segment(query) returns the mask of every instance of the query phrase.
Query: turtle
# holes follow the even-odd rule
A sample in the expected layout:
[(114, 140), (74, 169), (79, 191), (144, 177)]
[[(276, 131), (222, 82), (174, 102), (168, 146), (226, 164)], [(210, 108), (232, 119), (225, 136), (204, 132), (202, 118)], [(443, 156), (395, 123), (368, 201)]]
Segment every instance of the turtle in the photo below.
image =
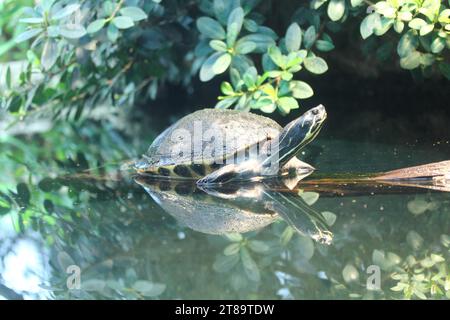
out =
[(233, 110), (213, 109), (203, 109), (190, 114), (182, 118), (164, 131), (155, 139), (141, 159), (135, 162), (133, 166), (138, 175), (144, 175), (168, 178), (196, 180), (198, 185), (219, 185), (234, 181), (259, 181), (267, 178), (280, 177), (298, 177), (302, 178), (312, 173), (315, 169), (310, 165), (298, 159), (295, 155), (317, 136), (327, 116), (326, 109), (322, 104), (307, 111), (301, 116), (287, 124), (284, 128), (270, 118), (252, 113)]

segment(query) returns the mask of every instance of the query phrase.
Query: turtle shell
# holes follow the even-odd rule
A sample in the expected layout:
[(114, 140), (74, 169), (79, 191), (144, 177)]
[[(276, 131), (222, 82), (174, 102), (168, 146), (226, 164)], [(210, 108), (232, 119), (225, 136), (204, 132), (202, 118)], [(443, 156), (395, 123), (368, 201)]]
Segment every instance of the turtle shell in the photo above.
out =
[(180, 164), (190, 166), (195, 164), (204, 165), (219, 164), (224, 163), (225, 159), (241, 151), (277, 136), (281, 130), (281, 126), (269, 118), (251, 113), (231, 110), (209, 109), (202, 109), (184, 117), (163, 132), (156, 138), (147, 151), (145, 159), (150, 168), (172, 167)]

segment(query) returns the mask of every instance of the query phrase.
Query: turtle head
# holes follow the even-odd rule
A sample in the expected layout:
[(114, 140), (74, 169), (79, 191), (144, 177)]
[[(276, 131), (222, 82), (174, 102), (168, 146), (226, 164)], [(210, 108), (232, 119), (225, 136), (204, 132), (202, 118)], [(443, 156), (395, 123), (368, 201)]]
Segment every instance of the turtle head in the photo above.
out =
[(139, 173), (145, 173), (146, 171), (150, 166), (150, 164), (146, 155), (143, 155), (143, 157), (133, 163), (133, 168)]
[(278, 139), (278, 155), (280, 164), (284, 164), (297, 154), (300, 150), (315, 138), (318, 134), (323, 125), (327, 115), (324, 105), (320, 105), (307, 111), (300, 117), (287, 124), (282, 131)]

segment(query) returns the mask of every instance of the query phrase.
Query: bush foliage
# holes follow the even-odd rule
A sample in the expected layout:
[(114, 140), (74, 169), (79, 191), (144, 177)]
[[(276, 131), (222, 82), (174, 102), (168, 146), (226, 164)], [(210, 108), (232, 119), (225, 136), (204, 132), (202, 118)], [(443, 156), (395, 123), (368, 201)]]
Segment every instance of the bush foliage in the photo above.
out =
[[(450, 10), (448, 1), (432, 0), (396, 0), (380, 1), (346, 0), (317, 0), (294, 3), (295, 9), (281, 32), (270, 25), (266, 18), (279, 15), (284, 18), (286, 14), (278, 12), (281, 5), (274, 1), (242, 0), (194, 0), (190, 1), (162, 0), (110, 0), (106, 1), (84, 0), (42, 0), (35, 7), (33, 1), (17, 1), (7, 0), (0, 3), (2, 38), (0, 49), (0, 61), (23, 59), (20, 69), (4, 64), (1, 108), (22, 116), (34, 111), (47, 110), (57, 117), (62, 115), (67, 119), (78, 119), (98, 105), (127, 105), (144, 104), (157, 96), (161, 86), (168, 82), (179, 83), (190, 89), (196, 77), (205, 82), (226, 73), (216, 107), (243, 110), (257, 109), (269, 114), (277, 110), (284, 115), (299, 107), (299, 102), (312, 96), (314, 90), (304, 79), (305, 72), (320, 75), (328, 70), (327, 58), (331, 51), (340, 52), (334, 40), (343, 34), (348, 34), (355, 43), (362, 40), (363, 52), (369, 55), (374, 53), (380, 61), (399, 63), (400, 67), (427, 76), (439, 74), (450, 79), (449, 49), (450, 45)], [(359, 26), (359, 34), (352, 34), (354, 24)]]

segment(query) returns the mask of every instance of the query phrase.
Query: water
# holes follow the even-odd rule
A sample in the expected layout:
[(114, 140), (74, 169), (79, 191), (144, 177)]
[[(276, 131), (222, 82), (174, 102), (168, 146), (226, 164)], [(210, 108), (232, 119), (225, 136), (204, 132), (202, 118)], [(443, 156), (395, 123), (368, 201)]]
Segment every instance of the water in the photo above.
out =
[[(411, 298), (450, 299), (450, 193), (422, 188), (382, 185), (319, 185), (303, 182), (291, 189), (278, 182), (261, 187), (238, 186), (231, 190), (197, 190), (192, 186), (142, 180), (118, 169), (123, 162), (138, 155), (155, 133), (143, 132), (139, 135), (122, 135), (105, 125), (89, 124), (80, 129), (65, 125), (55, 125), (51, 131), (30, 136), (4, 136), (0, 137), (2, 174), (0, 186), (0, 294), (3, 298), (51, 299), (125, 299), (239, 299), (396, 299)], [(300, 156), (318, 169), (317, 176), (324, 177), (339, 173), (379, 172), (414, 165), (450, 159), (450, 144), (444, 139), (416, 142), (412, 135), (389, 144), (338, 137), (326, 130)]]

